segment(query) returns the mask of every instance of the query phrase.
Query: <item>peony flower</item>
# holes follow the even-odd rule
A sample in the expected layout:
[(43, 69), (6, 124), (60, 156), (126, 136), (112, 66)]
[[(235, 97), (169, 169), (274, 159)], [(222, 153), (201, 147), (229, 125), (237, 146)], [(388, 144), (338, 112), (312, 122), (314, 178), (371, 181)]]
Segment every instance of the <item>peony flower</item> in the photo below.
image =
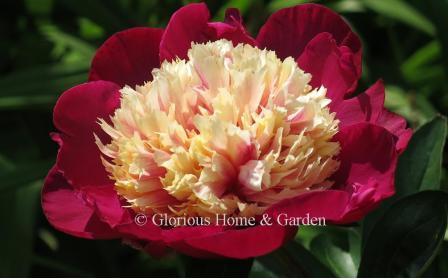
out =
[[(165, 29), (139, 27), (116, 33), (101, 46), (93, 59), (88, 82), (69, 89), (61, 95), (54, 109), (54, 123), (58, 131), (51, 136), (60, 146), (56, 163), (47, 176), (42, 193), (42, 204), (45, 215), (56, 229), (75, 236), (93, 239), (120, 239), (152, 254), (161, 255), (167, 247), (195, 257), (218, 257), (247, 258), (265, 254), (279, 247), (296, 233), (297, 227), (277, 224), (234, 227), (214, 224), (213, 215), (232, 217), (255, 217), (258, 221), (261, 215), (299, 217), (308, 215), (325, 218), (328, 223), (341, 224), (358, 221), (382, 201), (394, 194), (394, 175), (398, 157), (405, 148), (412, 134), (404, 119), (384, 109), (384, 85), (379, 80), (366, 91), (353, 96), (361, 73), (361, 44), (358, 37), (341, 17), (325, 7), (313, 4), (302, 5), (278, 11), (268, 19), (255, 39), (246, 32), (238, 11), (234, 9), (227, 10), (224, 22), (209, 22), (210, 15), (205, 4), (190, 4), (175, 12)], [(157, 225), (151, 221), (142, 224), (135, 221), (142, 213), (149, 217), (160, 214), (171, 217), (211, 217), (210, 225)]]

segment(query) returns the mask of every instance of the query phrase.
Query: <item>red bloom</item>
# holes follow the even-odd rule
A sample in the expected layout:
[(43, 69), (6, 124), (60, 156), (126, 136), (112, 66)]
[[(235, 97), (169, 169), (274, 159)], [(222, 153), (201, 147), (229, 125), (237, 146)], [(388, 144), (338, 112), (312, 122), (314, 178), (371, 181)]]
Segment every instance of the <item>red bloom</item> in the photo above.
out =
[(272, 214), (287, 213), (289, 217), (305, 216), (308, 212), (311, 216), (325, 217), (331, 223), (339, 224), (357, 221), (373, 209), (384, 199), (394, 194), (394, 175), (398, 157), (405, 148), (412, 134), (404, 119), (384, 109), (384, 86), (380, 80), (363, 93), (351, 98), (361, 74), (361, 44), (358, 37), (341, 17), (325, 7), (312, 4), (302, 5), (281, 10), (271, 16), (254, 39), (247, 33), (237, 10), (229, 9), (226, 14), (225, 22), (209, 22), (210, 14), (205, 4), (190, 4), (176, 11), (165, 29), (139, 27), (116, 33), (101, 46), (93, 59), (88, 82), (70, 89), (62, 94), (54, 108), (54, 123), (59, 132), (51, 136), (60, 146), (56, 163), (47, 176), (42, 193), (42, 204), (45, 215), (54, 227), (66, 233), (83, 238), (107, 239), (120, 238), (156, 255), (169, 247), (192, 256), (245, 258), (263, 255), (279, 247), (296, 233), (296, 228), (277, 225), (248, 227), (243, 229), (235, 229), (218, 226), (188, 226), (164, 229), (149, 222), (141, 227), (134, 222), (135, 211), (123, 206), (127, 203), (117, 194), (115, 186), (101, 160), (101, 153), (95, 141), (94, 134), (105, 144), (112, 140), (98, 123), (98, 119), (109, 119), (120, 105), (120, 89), (126, 85), (134, 87), (152, 79), (151, 70), (159, 67), (164, 60), (172, 61), (175, 57), (186, 58), (192, 42), (204, 42), (225, 39), (232, 41), (234, 45), (242, 43), (275, 51), (279, 58), (293, 57), (301, 69), (312, 75), (311, 87), (327, 87), (327, 97), (331, 100), (330, 109), (339, 121), (339, 131), (333, 139), (341, 145), (338, 159), (340, 166), (330, 179), (335, 182), (329, 189), (311, 191), (279, 202), (269, 207), (266, 212)]

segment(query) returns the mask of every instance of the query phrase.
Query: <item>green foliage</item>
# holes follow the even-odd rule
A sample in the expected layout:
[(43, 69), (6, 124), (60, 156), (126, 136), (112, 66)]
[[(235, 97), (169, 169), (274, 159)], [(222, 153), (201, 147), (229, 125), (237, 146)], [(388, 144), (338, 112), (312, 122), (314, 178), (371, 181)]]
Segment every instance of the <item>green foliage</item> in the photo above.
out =
[(0, 277), (185, 277), (215, 273), (223, 275), (244, 276), (257, 277), (413, 277), (448, 277), (448, 241), (446, 236), (447, 200), (444, 190), (448, 188), (446, 139), (448, 107), (448, 16), (448, 0), (319, 0), (207, 1), (214, 19), (222, 20), (227, 7), (238, 7), (243, 14), (247, 28), (254, 36), (270, 14), (278, 9), (307, 2), (313, 2), (326, 5), (342, 14), (363, 40), (363, 75), (357, 92), (361, 92), (378, 79), (383, 78), (386, 84), (386, 108), (405, 117), (416, 131), (408, 148), (400, 158), (396, 176), (396, 194), (359, 223), (341, 227), (302, 227), (294, 240), (270, 254), (247, 261), (210, 261), (194, 260), (173, 254), (159, 260), (127, 247), (116, 241), (89, 241), (67, 236), (53, 229), (42, 214), (39, 201), (42, 181), (55, 159), (57, 147), (47, 135), (54, 130), (52, 123), (52, 109), (59, 95), (68, 88), (86, 81), (91, 58), (96, 50), (112, 33), (135, 26), (164, 27), (174, 11), (184, 4), (198, 1), (174, 0), (167, 1), (145, 0), (9, 0), (2, 6), (0, 51), (0, 125), (2, 132), (0, 139), (0, 216), (1, 226)]
[(359, 270), (359, 277), (415, 277), (422, 273), (434, 258), (439, 248), (443, 241), (445, 232), (447, 227), (447, 206), (448, 196), (446, 193), (438, 191), (423, 191), (402, 199), (391, 206), (386, 212), (383, 218), (378, 221), (367, 240), (363, 253)]
[(407, 4), (406, 1), (400, 0), (361, 0), (364, 5), (368, 8), (376, 12), (381, 15), (402, 22), (422, 31), (428, 34), (433, 35), (435, 32), (433, 24), (422, 14), (415, 8), (411, 5)]
[(38, 211), (39, 199), (38, 195), (42, 181), (36, 181), (32, 183), (24, 184), (27, 186), (5, 193), (4, 191), (0, 196), (0, 220), (2, 223), (2, 247), (0, 253), (0, 277), (28, 277), (31, 269), (34, 241), (34, 227)]
[(276, 251), (268, 255), (257, 258), (254, 268), (250, 277), (291, 277), (295, 276), (304, 277), (334, 277), (330, 270), (321, 262), (312, 255), (312, 253), (296, 242), (292, 241)]
[(436, 117), (435, 119), (418, 129), (411, 140), (407, 149), (400, 158), (400, 162), (397, 169), (396, 176), (396, 198), (408, 195), (425, 190), (436, 190), (440, 189), (440, 183), (442, 176), (442, 158), (447, 132), (447, 122), (445, 118), (441, 117)]
[(333, 242), (328, 234), (322, 234), (313, 239), (311, 243), (311, 251), (323, 262), (332, 270), (336, 277), (342, 278), (345, 277), (356, 277), (357, 273), (357, 268), (351, 255), (349, 252), (344, 250), (338, 246)]
[(426, 190), (440, 190), (441, 188), (443, 150), (447, 136), (447, 122), (444, 117), (438, 116), (417, 130), (409, 143), (408, 147), (399, 159), (399, 163), (397, 168), (395, 185), (396, 189), (396, 194), (391, 198), (382, 203), (381, 207), (370, 214), (363, 222), (365, 241), (373, 226), (377, 224), (390, 206), (397, 199)]

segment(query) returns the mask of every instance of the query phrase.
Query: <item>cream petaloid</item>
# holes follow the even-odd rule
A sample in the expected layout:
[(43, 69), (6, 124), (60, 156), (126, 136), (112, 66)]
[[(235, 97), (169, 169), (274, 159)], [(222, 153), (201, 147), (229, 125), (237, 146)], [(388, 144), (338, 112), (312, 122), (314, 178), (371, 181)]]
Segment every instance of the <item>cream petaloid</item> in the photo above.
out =
[(312, 76), (303, 72), (291, 57), (281, 61), (273, 51), (263, 50), (244, 44), (234, 46), (227, 39), (203, 44), (192, 44), (187, 60), (164, 61), (160, 68), (153, 71), (153, 80), (135, 88), (125, 87), (121, 90), (121, 106), (107, 123), (103, 118), (99, 120), (101, 127), (112, 139), (109, 144), (103, 144), (96, 136), (96, 143), (104, 155), (103, 164), (115, 182), (116, 190), (135, 211), (147, 213), (167, 213), (171, 215), (210, 216), (217, 214), (248, 216), (261, 214), (267, 207), (284, 199), (293, 197), (310, 190), (322, 190), (331, 186), (330, 176), (337, 170), (339, 163), (335, 158), (341, 147), (331, 140), (338, 130), (338, 121), (328, 107), (330, 101), (326, 96), (326, 88), (313, 88), (308, 84)]

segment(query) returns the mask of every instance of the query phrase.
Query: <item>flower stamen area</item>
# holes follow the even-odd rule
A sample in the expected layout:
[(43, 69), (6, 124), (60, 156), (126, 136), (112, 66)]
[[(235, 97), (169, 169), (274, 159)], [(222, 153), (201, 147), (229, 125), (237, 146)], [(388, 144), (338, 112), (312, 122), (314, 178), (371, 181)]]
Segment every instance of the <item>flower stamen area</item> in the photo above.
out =
[(101, 127), (112, 139), (109, 144), (103, 144), (95, 135), (97, 145), (103, 154), (102, 161), (114, 184), (117, 191), (135, 211), (148, 214), (165, 213), (174, 216), (194, 216), (213, 217), (217, 214), (236, 216), (253, 216), (261, 214), (270, 206), (284, 199), (291, 198), (312, 190), (323, 190), (333, 186), (329, 178), (340, 166), (336, 158), (341, 146), (332, 139), (338, 131), (338, 121), (328, 107), (330, 101), (326, 96), (326, 88), (312, 88), (309, 84), (312, 75), (303, 72), (291, 56), (281, 61), (273, 51), (263, 50), (244, 44), (234, 45), (226, 39), (202, 44), (192, 44), (187, 60), (164, 61), (159, 69), (152, 70), (153, 80), (135, 88), (125, 87), (121, 89), (121, 106), (107, 122), (104, 118), (99, 120)]

